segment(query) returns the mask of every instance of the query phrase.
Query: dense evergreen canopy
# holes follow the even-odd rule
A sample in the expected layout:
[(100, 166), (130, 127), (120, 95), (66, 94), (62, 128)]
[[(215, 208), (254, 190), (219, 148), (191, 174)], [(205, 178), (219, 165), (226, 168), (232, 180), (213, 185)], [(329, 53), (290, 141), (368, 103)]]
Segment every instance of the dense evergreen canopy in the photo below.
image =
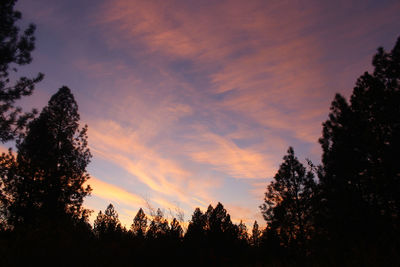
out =
[(79, 219), (86, 216), (87, 211), (82, 206), (83, 198), (91, 192), (91, 187), (83, 184), (90, 178), (85, 168), (90, 161), (91, 154), (87, 146), (86, 126), (79, 130), (79, 120), (78, 107), (68, 87), (62, 87), (50, 100), (39, 116), (28, 125), (27, 132), (23, 139), (17, 141), (17, 155), (16, 160), (11, 153), (3, 156), (4, 163), (2, 177), (5, 195), (8, 200), (8, 209), (9, 221), (11, 225), (23, 224), (35, 224), (43, 217), (48, 218), (67, 215), (75, 219)]
[(371, 229), (384, 229), (398, 233), (399, 229), (400, 201), (400, 157), (398, 152), (400, 148), (400, 37), (393, 50), (389, 53), (380, 48), (373, 59), (374, 72), (364, 74), (358, 79), (349, 104), (342, 95), (337, 95), (332, 103), (330, 117), (323, 125), (323, 135), (320, 141), (323, 150), (322, 161), (322, 171), (320, 175), (321, 201), (325, 203), (323, 211), (326, 215), (323, 228), (332, 234), (332, 238), (348, 236), (350, 238), (357, 236), (362, 240), (367, 236), (380, 235)]
[(267, 188), (264, 199), (265, 203), (260, 206), (264, 218), (268, 225), (268, 230), (274, 232), (279, 236), (281, 244), (286, 247), (303, 247), (305, 240), (310, 238), (310, 232), (312, 228), (312, 199), (316, 186), (313, 173), (305, 168), (294, 155), (294, 150), (290, 147), (287, 152), (288, 154), (284, 156), (284, 160), (273, 180)]

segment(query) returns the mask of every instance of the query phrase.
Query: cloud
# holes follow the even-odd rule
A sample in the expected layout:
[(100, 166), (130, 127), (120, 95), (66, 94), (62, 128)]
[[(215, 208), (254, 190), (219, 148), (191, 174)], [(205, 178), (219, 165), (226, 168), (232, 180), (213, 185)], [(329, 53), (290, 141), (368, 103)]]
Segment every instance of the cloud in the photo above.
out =
[(249, 225), (253, 223), (254, 222), (253, 209), (246, 207), (238, 205), (227, 204), (226, 207), (227, 211), (231, 216), (233, 218), (232, 220), (233, 222), (238, 224), (241, 221), (246, 224)]
[(202, 129), (194, 136), (196, 143), (192, 143), (186, 147), (187, 152), (194, 161), (206, 164), (217, 170), (227, 174), (232, 177), (239, 178), (258, 178), (271, 175), (274, 168), (273, 165), (266, 155), (251, 149), (247, 149), (241, 148), (233, 142), (230, 138), (215, 134), (201, 127), (198, 128)]
[[(105, 28), (112, 47), (125, 50), (130, 46), (140, 44), (141, 51), (146, 51), (145, 57), (161, 69), (169, 67), (170, 62), (182, 60), (191, 62), (191, 70), (202, 74), (211, 87), (198, 89), (208, 92), (208, 96), (199, 100), (215, 105), (225, 112), (230, 110), (242, 114), (250, 120), (267, 127), (285, 131), (298, 141), (316, 144), (320, 131), (320, 123), (326, 116), (330, 102), (335, 92), (342, 88), (332, 88), (330, 83), (335, 81), (329, 78), (331, 67), (338, 63), (339, 59), (331, 60), (326, 64), (330, 51), (326, 51), (327, 32), (337, 32), (339, 40), (355, 39), (351, 36), (369, 36), (365, 26), (370, 18), (365, 5), (360, 9), (345, 10), (336, 6), (316, 1), (306, 7), (302, 4), (277, 1), (221, 1), (205, 4), (181, 1), (137, 1), (119, 0), (105, 3), (96, 22)], [(395, 16), (384, 18), (382, 14), (398, 9), (398, 4), (391, 8), (380, 6), (373, 15), (389, 23)], [(219, 104), (209, 100), (213, 95), (233, 92)], [(347, 23), (332, 23), (336, 18), (334, 13), (345, 17)], [(332, 44), (328, 47), (339, 46), (343, 43)], [(341, 61), (341, 66), (347, 64)], [(348, 57), (339, 56), (340, 59)]]
[(153, 190), (159, 192), (169, 195), (177, 194), (179, 197), (183, 194), (171, 183), (164, 176), (173, 176), (175, 180), (188, 175), (188, 173), (174, 162), (160, 157), (157, 152), (146, 146), (139, 140), (137, 135), (133, 132), (129, 133), (129, 129), (124, 128), (115, 122), (111, 121), (102, 121), (98, 124), (93, 126), (91, 130), (91, 137), (94, 141), (93, 149), (95, 153), (121, 166)]
[[(161, 3), (155, 1), (137, 2), (121, 0), (108, 3), (103, 8), (104, 12), (98, 22), (102, 25), (112, 26), (115, 35), (125, 39), (130, 44), (141, 43), (148, 52), (147, 56), (154, 60), (152, 55), (161, 53), (164, 61), (156, 60), (157, 64), (165, 65), (174, 58), (179, 58), (193, 62), (194, 71), (205, 70), (206, 78), (210, 83), (210, 87), (205, 89), (208, 95), (200, 97), (201, 102), (216, 106), (211, 109), (226, 112), (232, 111), (243, 114), (242, 116), (266, 127), (281, 129), (292, 133), (292, 136), (302, 141), (315, 143), (319, 134), (319, 126), (321, 118), (326, 112), (327, 101), (324, 94), (317, 89), (324, 87), (319, 60), (321, 54), (318, 39), (305, 30), (319, 19), (314, 17), (317, 8), (297, 11), (294, 7), (289, 8), (278, 1), (273, 1), (267, 4), (262, 1), (254, 1), (247, 3), (235, 1), (214, 3), (211, 9), (206, 5), (186, 5), (180, 1)], [(210, 97), (230, 91), (234, 92), (220, 102), (210, 101)], [(277, 11), (285, 10), (285, 22)], [(195, 93), (193, 97), (199, 97)]]
[(93, 188), (92, 195), (93, 195), (108, 201), (117, 203), (118, 204), (123, 204), (133, 206), (141, 206), (145, 203), (143, 198), (141, 196), (132, 193), (115, 185), (107, 183), (98, 179), (92, 176), (87, 183)]
[[(390, 25), (400, 5), (389, 5), (369, 8), (359, 3), (350, 8), (335, 4), (316, 1), (309, 3), (278, 1), (139, 1), (117, 0), (105, 1), (98, 10), (93, 23), (115, 58), (78, 59), (76, 66), (90, 78), (98, 81), (95, 100), (89, 109), (94, 114), (88, 118), (90, 142), (94, 154), (128, 172), (131, 179), (144, 185), (159, 205), (169, 205), (176, 200), (184, 204), (186, 210), (197, 205), (206, 206), (220, 197), (221, 189), (239, 180), (253, 189), (242, 193), (249, 194), (249, 205), (258, 206), (254, 198), (261, 200), (264, 187), (257, 179), (270, 178), (275, 174), (282, 156), (290, 144), (303, 155), (318, 157), (318, 139), (321, 129), (321, 123), (327, 116), (330, 101), (336, 91), (351, 87), (355, 78), (348, 75), (363, 65), (361, 58), (371, 54), (364, 51), (371, 35), (379, 36), (376, 21), (383, 21), (381, 25)], [(236, 219), (242, 213), (247, 218), (258, 216), (254, 210), (245, 210), (231, 201)], [(389, 8), (391, 18), (382, 17)], [(102, 118), (98, 120), (97, 113), (102, 114)]]
[(163, 157), (157, 150), (146, 144), (146, 140), (140, 139), (140, 135), (135, 132), (112, 121), (91, 122), (92, 126), (90, 130), (91, 148), (95, 155), (110, 161), (124, 169), (136, 179), (143, 183), (150, 189), (158, 194), (176, 198), (176, 200), (190, 206), (193, 206), (190, 195), (193, 194), (204, 201), (209, 199), (208, 188), (215, 185), (212, 180), (204, 179), (196, 180), (196, 175), (189, 170), (183, 167), (176, 161), (171, 158)]
[[(321, 85), (321, 74), (315, 67), (319, 54), (318, 45), (313, 35), (299, 33), (308, 25), (313, 24), (308, 15), (314, 11), (298, 11), (294, 8), (286, 9), (287, 21), (275, 20), (280, 14), (274, 14), (274, 10), (285, 9), (279, 1), (273, 1), (267, 5), (261, 1), (245, 3), (241, 1), (217, 2), (211, 6), (199, 4), (190, 5), (180, 1), (161, 2), (153, 1), (140, 2), (120, 0), (106, 3), (100, 12), (96, 23), (104, 30), (104, 35), (110, 48), (123, 51), (138, 63), (117, 68), (114, 74), (109, 72), (111, 64), (97, 64), (86, 66), (85, 62), (81, 63), (83, 70), (118, 78), (114, 85), (118, 90), (107, 95), (113, 107), (109, 119), (91, 121), (90, 134), (95, 154), (117, 165), (125, 170), (152, 190), (153, 197), (166, 204), (166, 199), (174, 198), (188, 206), (207, 205), (217, 198), (215, 194), (224, 183), (220, 177), (253, 179), (273, 176), (281, 156), (287, 148), (289, 142), (288, 137), (305, 142), (315, 142), (318, 135), (315, 125), (323, 109), (312, 102), (322, 95), (315, 88)], [(303, 24), (296, 23), (302, 18)]]

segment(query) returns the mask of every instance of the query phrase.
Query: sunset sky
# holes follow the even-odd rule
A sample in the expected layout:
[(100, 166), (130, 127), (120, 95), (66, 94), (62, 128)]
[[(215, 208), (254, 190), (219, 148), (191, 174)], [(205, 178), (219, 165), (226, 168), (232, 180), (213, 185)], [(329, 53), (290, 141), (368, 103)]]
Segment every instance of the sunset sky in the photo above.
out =
[(235, 222), (242, 220), (250, 226), (255, 220), (265, 226), (258, 207), (262, 202), (265, 189), (277, 170), (289, 146), (293, 146), (296, 154), (303, 163), (307, 157), (319, 164), (321, 152), (318, 139), (321, 135), (321, 124), (327, 118), (330, 104), (336, 92), (349, 96), (357, 78), (365, 71), (371, 70), (371, 58), (379, 45), (391, 50), (400, 32), (400, 1), (320, 1), (192, 0), (180, 1), (158, 0), (79, 0), (64, 1), (46, 0), (19, 0), (17, 7), (23, 14), (22, 26), (31, 21), (37, 25), (36, 36), (37, 40), (33, 63), (21, 69), (20, 74), (32, 74), (39, 71), (45, 73), (45, 78), (37, 87), (33, 95), (19, 102), (26, 109), (33, 107), (41, 109), (61, 86), (66, 85), (71, 89), (78, 103), (82, 124), (88, 124), (89, 145), (94, 158), (88, 168), (93, 192), (85, 201), (85, 206), (94, 210), (94, 216), (110, 203), (114, 204), (123, 223), (129, 227), (139, 207), (146, 208), (146, 202), (166, 210), (180, 208), (188, 221), (196, 207), (204, 209), (210, 204), (223, 203)]

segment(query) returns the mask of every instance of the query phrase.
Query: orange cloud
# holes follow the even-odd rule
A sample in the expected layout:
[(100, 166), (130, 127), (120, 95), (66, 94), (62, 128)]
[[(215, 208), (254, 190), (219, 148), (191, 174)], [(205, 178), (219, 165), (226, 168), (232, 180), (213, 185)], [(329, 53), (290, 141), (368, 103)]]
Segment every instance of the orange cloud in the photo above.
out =
[[(94, 152), (116, 163), (134, 175), (140, 180), (154, 190), (160, 192), (171, 195), (175, 194), (182, 195), (179, 191), (174, 190), (175, 186), (167, 181), (164, 176), (170, 176), (179, 177), (186, 176), (189, 174), (173, 162), (167, 159), (160, 158), (155, 151), (145, 146), (138, 139), (135, 133), (129, 134), (115, 122), (110, 121), (108, 122), (100, 122), (104, 125), (98, 130), (92, 128), (91, 133), (91, 137), (97, 146), (93, 147)], [(131, 155), (131, 157), (127, 156), (126, 154)]]
[(254, 222), (254, 214), (253, 209), (250, 209), (250, 208), (237, 205), (227, 204), (226, 207), (227, 211), (232, 217), (232, 221), (235, 223), (240, 223), (240, 221), (242, 221), (249, 226), (250, 225)]
[(132, 206), (141, 206), (145, 203), (142, 197), (127, 191), (126, 190), (112, 184), (110, 184), (93, 177), (91, 177), (87, 183), (93, 188), (92, 195), (93, 195), (106, 200), (110, 202), (114, 202), (118, 204), (124, 204)]
[[(355, 28), (347, 31), (348, 23), (336, 24), (329, 21), (339, 11), (331, 12), (336, 6), (316, 1), (305, 9), (304, 3), (279, 1), (216, 1), (206, 4), (199, 1), (144, 1), (116, 0), (106, 2), (96, 17), (95, 27), (100, 28), (109, 49), (122, 53), (126, 61), (104, 62), (89, 62), (81, 59), (76, 65), (96, 79), (106, 76), (111, 81), (107, 86), (100, 83), (98, 92), (111, 108), (102, 120), (90, 119), (90, 143), (95, 154), (119, 166), (149, 188), (158, 204), (169, 206), (174, 199), (190, 207), (199, 204), (206, 206), (215, 199), (213, 190), (224, 187), (220, 177), (212, 177), (216, 172), (224, 178), (246, 178), (260, 202), (266, 185), (257, 184), (252, 178), (272, 178), (288, 145), (308, 147), (304, 157), (320, 155), (317, 141), (334, 92), (347, 84), (332, 78), (338, 62), (328, 49), (353, 41), (352, 36), (365, 34), (370, 16), (365, 13), (356, 13), (348, 19)], [(383, 9), (379, 9), (374, 16), (387, 24), (391, 23), (399, 6), (390, 11), (392, 19), (385, 19)], [(257, 212), (236, 208), (235, 219), (242, 213), (249, 218)], [(338, 77), (345, 77), (351, 70), (344, 68)], [(328, 33), (333, 33), (339, 37), (333, 44)], [(339, 65), (350, 66), (347, 60)], [(99, 110), (95, 101), (93, 110)]]
[(121, 127), (119, 124), (111, 121), (101, 121), (93, 124), (90, 130), (91, 148), (95, 155), (102, 157), (116, 164), (127, 171), (140, 181), (151, 189), (159, 194), (176, 197), (178, 202), (182, 202), (188, 205), (193, 206), (190, 195), (194, 192), (197, 197), (201, 199), (206, 200), (210, 198), (207, 189), (215, 184), (210, 180), (205, 179), (197, 180), (192, 178), (197, 176), (190, 171), (182, 167), (175, 161), (163, 157), (154, 149), (146, 145), (146, 141), (140, 139), (136, 132), (129, 133), (129, 129)]
[[(296, 9), (278, 1), (266, 3), (259, 1), (246, 2), (234, 1), (214, 3), (211, 9), (205, 5), (191, 6), (175, 1), (162, 3), (154, 1), (139, 2), (120, 0), (105, 5), (99, 23), (103, 25), (112, 25), (115, 34), (133, 44), (141, 41), (150, 53), (161, 53), (167, 56), (179, 57), (194, 62), (196, 69), (204, 69), (211, 66), (214, 71), (208, 78), (214, 88), (210, 93), (221, 93), (235, 90), (235, 94), (220, 103), (211, 103), (224, 112), (231, 110), (243, 114), (256, 123), (291, 132), (294, 137), (306, 142), (315, 143), (318, 139), (321, 116), (325, 115), (328, 102), (324, 97), (321, 102), (321, 92), (315, 89), (323, 87), (323, 73), (317, 62), (321, 55), (321, 50), (316, 36), (303, 34), (304, 29), (316, 23), (321, 16), (315, 16), (318, 6), (313, 9)], [(285, 10), (284, 22), (278, 10)], [(290, 109), (290, 113), (281, 110), (286, 108)]]
[(275, 167), (273, 165), (266, 155), (251, 149), (240, 148), (229, 138), (218, 135), (199, 127), (201, 129), (195, 137), (196, 141), (196, 144), (192, 144), (187, 147), (187, 152), (194, 161), (202, 163), (208, 164), (217, 170), (236, 178), (260, 178), (270, 176)]

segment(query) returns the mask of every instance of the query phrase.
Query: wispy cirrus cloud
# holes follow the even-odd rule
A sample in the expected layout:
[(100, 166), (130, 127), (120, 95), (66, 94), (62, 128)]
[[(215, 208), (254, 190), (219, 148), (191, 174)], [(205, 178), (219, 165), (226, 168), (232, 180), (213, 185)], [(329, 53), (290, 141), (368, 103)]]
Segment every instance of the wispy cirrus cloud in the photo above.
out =
[[(57, 77), (50, 85), (63, 81), (71, 82), (78, 89), (77, 99), (80, 105), (83, 120), (89, 124), (89, 142), (94, 155), (93, 166), (100, 190), (96, 197), (106, 196), (106, 189), (111, 184), (136, 196), (143, 196), (166, 208), (178, 201), (189, 215), (195, 206), (206, 207), (209, 203), (223, 202), (236, 220), (240, 218), (250, 221), (251, 217), (259, 218), (258, 206), (267, 182), (272, 178), (288, 146), (292, 145), (301, 158), (310, 157), (318, 161), (320, 153), (317, 142), (321, 129), (321, 123), (326, 117), (331, 99), (336, 91), (348, 93), (359, 73), (369, 66), (370, 57), (382, 37), (391, 35), (397, 29), (400, 5), (394, 1), (377, 4), (361, 1), (331, 2), (246, 1), (234, 0), (212, 1), (186, 1), (180, 0), (158, 1), (103, 0), (91, 5), (66, 2), (43, 13), (40, 7), (53, 5), (50, 0), (42, 0), (29, 3), (30, 14), (38, 20), (40, 28), (53, 25), (57, 27), (43, 32), (42, 38), (50, 40), (62, 38), (39, 53), (44, 58), (47, 54), (48, 77)], [(138, 202), (132, 198), (131, 206), (114, 195), (108, 196), (121, 204), (126, 217), (134, 215)], [(73, 16), (62, 13), (70, 9)]]
[[(328, 76), (330, 67), (325, 64), (328, 55), (325, 49), (327, 32), (339, 32), (338, 40), (348, 40), (357, 36), (367, 35), (365, 27), (360, 27), (360, 22), (371, 18), (369, 13), (362, 9), (345, 9), (316, 1), (311, 5), (278, 1), (253, 1), (244, 3), (243, 1), (226, 1), (199, 3), (180, 1), (148, 1), (144, 2), (121, 0), (106, 3), (98, 23), (105, 25), (114, 31), (109, 38), (111, 45), (122, 49), (126, 46), (140, 46), (146, 57), (162, 68), (172, 68), (167, 64), (177, 60), (192, 62), (190, 69), (203, 75), (208, 81), (211, 87), (199, 89), (209, 91), (209, 95), (200, 101), (208, 100), (214, 109), (219, 108), (226, 112), (230, 110), (247, 115), (248, 118), (265, 127), (280, 129), (290, 132), (293, 138), (303, 142), (315, 143), (320, 133), (319, 127), (326, 114), (329, 103), (335, 91), (343, 88), (327, 88), (332, 81)], [(389, 9), (380, 7), (374, 16), (389, 22), (396, 16), (381, 17)], [(220, 94), (232, 91), (220, 104), (209, 100), (215, 94)], [(347, 23), (337, 24), (330, 22), (336, 18), (334, 14), (345, 17)], [(114, 34), (122, 38), (125, 42), (115, 42)], [(346, 16), (349, 12), (354, 12), (353, 16)], [(331, 65), (335, 64), (338, 60), (332, 60)]]
[(111, 202), (114, 202), (118, 204), (122, 204), (138, 206), (143, 206), (145, 202), (143, 198), (136, 194), (130, 192), (117, 186), (103, 181), (95, 177), (91, 177), (87, 182), (91, 187), (93, 189), (92, 194), (93, 195)]
[(262, 154), (262, 153), (251, 148), (240, 148), (229, 136), (221, 136), (201, 127), (198, 127), (199, 131), (191, 138), (196, 140), (193, 142), (189, 142), (186, 149), (186, 153), (196, 162), (209, 165), (212, 168), (235, 178), (258, 178), (272, 175), (275, 167), (267, 155)]
[(150, 145), (146, 143), (146, 139), (140, 139), (140, 135), (137, 135), (135, 131), (131, 131), (112, 121), (102, 121), (98, 123), (93, 123), (90, 131), (91, 139), (94, 144), (91, 148), (95, 155), (110, 161), (124, 169), (136, 179), (144, 184), (153, 191), (166, 197), (174, 197), (176, 201), (193, 207), (191, 193), (206, 202), (210, 197), (207, 189), (216, 185), (213, 180), (207, 179), (195, 180), (196, 175), (191, 171), (185, 168), (171, 158), (165, 158), (154, 148)]
[[(306, 31), (316, 20), (315, 16), (311, 16), (317, 9), (297, 10), (277, 1), (266, 4), (261, 1), (246, 3), (234, 1), (218, 2), (209, 9), (209, 5), (186, 5), (179, 1), (161, 3), (153, 1), (133, 3), (129, 1), (120, 0), (106, 5), (105, 12), (99, 21), (103, 24), (109, 25), (130, 44), (140, 43), (147, 56), (153, 59), (157, 56), (165, 61), (155, 60), (161, 67), (167, 68), (170, 60), (185, 60), (191, 62), (191, 69), (196, 72), (200, 72), (209, 83), (209, 88), (202, 89), (198, 88), (193, 96), (203, 103), (209, 102), (213, 109), (224, 113), (231, 112), (241, 113), (242, 116), (266, 127), (281, 129), (292, 132), (293, 137), (308, 142), (315, 142), (319, 132), (306, 126), (319, 120), (325, 111), (322, 105), (327, 101), (314, 101), (326, 97), (317, 89), (324, 86), (318, 60), (321, 56), (317, 38)], [(286, 10), (287, 19), (283, 21), (276, 10)], [(296, 114), (297, 119), (290, 119), (291, 114)], [(215, 96), (223, 101), (213, 101)], [(170, 7), (180, 5), (178, 9)], [(205, 90), (206, 94), (198, 91)]]

